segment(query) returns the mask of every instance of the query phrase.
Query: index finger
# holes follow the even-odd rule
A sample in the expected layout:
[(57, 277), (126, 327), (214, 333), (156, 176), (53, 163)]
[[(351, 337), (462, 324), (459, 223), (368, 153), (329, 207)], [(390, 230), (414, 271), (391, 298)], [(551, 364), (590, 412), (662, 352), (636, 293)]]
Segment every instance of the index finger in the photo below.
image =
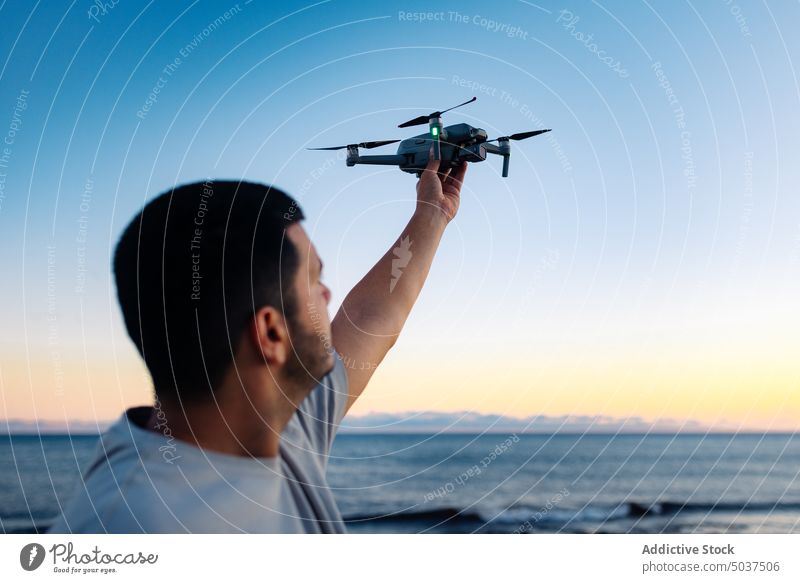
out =
[(460, 165), (452, 169), (448, 178), (447, 183), (454, 182), (459, 188), (463, 182), (467, 167), (467, 162), (461, 162)]

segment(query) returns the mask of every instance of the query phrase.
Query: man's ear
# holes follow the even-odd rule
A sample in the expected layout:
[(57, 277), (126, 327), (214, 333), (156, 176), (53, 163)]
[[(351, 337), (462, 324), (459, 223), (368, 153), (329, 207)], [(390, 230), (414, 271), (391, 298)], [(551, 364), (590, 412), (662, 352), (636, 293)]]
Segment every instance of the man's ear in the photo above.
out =
[(251, 322), (250, 329), (250, 337), (254, 347), (268, 365), (276, 365), (281, 366), (287, 362), (291, 345), (286, 321), (282, 313), (271, 306), (264, 306), (257, 310)]

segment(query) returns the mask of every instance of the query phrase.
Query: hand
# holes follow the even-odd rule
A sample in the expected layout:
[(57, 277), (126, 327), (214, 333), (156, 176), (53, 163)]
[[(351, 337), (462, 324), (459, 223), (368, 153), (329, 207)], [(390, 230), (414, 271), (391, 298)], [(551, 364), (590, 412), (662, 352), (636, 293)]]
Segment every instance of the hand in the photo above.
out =
[(460, 201), (460, 193), (466, 171), (467, 163), (463, 161), (459, 166), (439, 173), (441, 161), (433, 160), (433, 150), (431, 149), (428, 163), (416, 185), (417, 197), (417, 211), (428, 212), (435, 210), (443, 212), (447, 222), (451, 221), (455, 216), (458, 210)]

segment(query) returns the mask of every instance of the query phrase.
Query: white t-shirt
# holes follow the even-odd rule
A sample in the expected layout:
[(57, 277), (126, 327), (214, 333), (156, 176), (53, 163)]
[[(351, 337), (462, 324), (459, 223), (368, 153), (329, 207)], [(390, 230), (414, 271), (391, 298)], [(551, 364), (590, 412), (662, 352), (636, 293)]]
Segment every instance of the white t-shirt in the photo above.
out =
[(282, 433), (279, 456), (270, 458), (246, 458), (206, 450), (144, 428), (154, 408), (142, 407), (129, 409), (101, 438), (96, 455), (88, 466), (75, 496), (48, 531), (52, 533), (239, 533), (310, 533), (345, 532), (344, 524), (325, 475), (331, 445), (344, 414), (348, 395), (346, 371), (337, 352), (333, 370), (325, 376), (302, 403)]

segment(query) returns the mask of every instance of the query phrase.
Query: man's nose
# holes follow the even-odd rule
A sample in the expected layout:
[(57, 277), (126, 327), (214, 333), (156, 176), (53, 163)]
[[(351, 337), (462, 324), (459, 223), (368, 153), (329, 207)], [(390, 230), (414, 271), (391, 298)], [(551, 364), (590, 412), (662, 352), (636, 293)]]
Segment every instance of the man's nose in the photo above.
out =
[(323, 286), (323, 297), (324, 295), (326, 305), (330, 304), (331, 294), (332, 296), (331, 291), (327, 286)]

